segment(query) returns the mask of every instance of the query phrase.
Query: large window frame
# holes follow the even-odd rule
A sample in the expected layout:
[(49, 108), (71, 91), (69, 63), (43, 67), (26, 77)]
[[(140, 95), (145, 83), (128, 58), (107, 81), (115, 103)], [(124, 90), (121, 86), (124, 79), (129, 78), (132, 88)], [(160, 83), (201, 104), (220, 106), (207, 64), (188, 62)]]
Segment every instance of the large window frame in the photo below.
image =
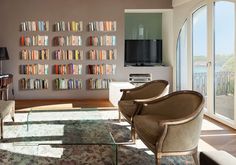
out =
[[(207, 74), (209, 75), (213, 75), (214, 71), (214, 64), (213, 66), (214, 58), (214, 40), (215, 42), (214, 35), (214, 6), (215, 2), (223, 1), (230, 2), (234, 3), (235, 7), (234, 17), (236, 18), (236, 0), (205, 0), (198, 4), (195, 8), (189, 15), (189, 16), (183, 24), (187, 24), (187, 38), (188, 44), (187, 42), (188, 62), (189, 62), (187, 67), (190, 72), (190, 73), (186, 75), (188, 80), (188, 89), (193, 89), (193, 85), (192, 76), (193, 76), (192, 69), (193, 63), (192, 58), (193, 60), (192, 53), (192, 20), (193, 22), (192, 16), (197, 10), (204, 6), (208, 7), (207, 8)], [(234, 90), (234, 120), (226, 119), (216, 115), (214, 109), (214, 80), (213, 76), (211, 76), (207, 78), (207, 93), (208, 93), (205, 112), (206, 115), (227, 125), (236, 129), (236, 90)], [(234, 48), (234, 54), (236, 57), (236, 45)], [(234, 42), (235, 44), (236, 42), (236, 33), (235, 31), (235, 33)], [(236, 78), (233, 79), (235, 79), (234, 83), (234, 87), (236, 87)], [(234, 26), (236, 32), (236, 30), (236, 20), (235, 22), (235, 26)], [(176, 82), (177, 84), (177, 75), (178, 75), (176, 72)], [(176, 65), (176, 71), (177, 73), (177, 63)], [(176, 58), (176, 63), (178, 60), (176, 56)], [(175, 88), (177, 89), (175, 90), (181, 90), (179, 89)], [(177, 39), (177, 43), (178, 45), (178, 41)], [(176, 46), (176, 50), (177, 52), (177, 48)], [(235, 66), (235, 70), (236, 72), (236, 68)]]

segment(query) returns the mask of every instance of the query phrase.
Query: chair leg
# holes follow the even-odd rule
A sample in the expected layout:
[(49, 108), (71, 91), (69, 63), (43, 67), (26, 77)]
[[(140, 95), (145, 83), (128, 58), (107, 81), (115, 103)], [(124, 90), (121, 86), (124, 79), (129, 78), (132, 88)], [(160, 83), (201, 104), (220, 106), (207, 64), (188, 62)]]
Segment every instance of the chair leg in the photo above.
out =
[(198, 152), (197, 151), (192, 154), (194, 161), (196, 165), (199, 165)]
[(119, 121), (120, 123), (121, 121), (121, 113), (119, 109), (118, 109)]
[(11, 113), (10, 113), (13, 123), (15, 121), (14, 117), (15, 113), (15, 106), (16, 105), (12, 106)]
[(136, 137), (137, 139), (135, 129), (132, 125), (131, 128), (131, 139), (134, 144), (136, 143)]
[(1, 119), (1, 139), (3, 139), (3, 119)]
[(156, 156), (156, 165), (161, 165), (161, 155), (157, 153)]

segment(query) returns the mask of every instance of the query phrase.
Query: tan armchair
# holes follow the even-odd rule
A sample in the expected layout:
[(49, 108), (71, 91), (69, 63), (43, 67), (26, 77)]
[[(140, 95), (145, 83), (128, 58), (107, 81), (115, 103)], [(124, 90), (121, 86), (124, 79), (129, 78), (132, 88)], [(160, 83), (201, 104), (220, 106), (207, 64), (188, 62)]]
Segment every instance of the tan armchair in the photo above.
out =
[(198, 164), (197, 153), (197, 148), (200, 135), (201, 128), (203, 116), (204, 98), (200, 93), (193, 91), (177, 91), (179, 92), (174, 92), (161, 98), (155, 100), (143, 102), (135, 101), (139, 106), (137, 113), (134, 118), (134, 127), (139, 137), (146, 145), (150, 150), (154, 152), (156, 156), (156, 161), (158, 165), (162, 156), (187, 155), (192, 155), (196, 164)]
[[(121, 89), (121, 92), (123, 92), (123, 94), (120, 101), (118, 102), (119, 110), (119, 122), (121, 119), (121, 114), (126, 118), (129, 123), (133, 126), (132, 121), (133, 123), (133, 118), (135, 114), (138, 107), (137, 108), (137, 104), (134, 103), (134, 100), (145, 101), (150, 100), (154, 100), (165, 95), (169, 93), (169, 85), (168, 81), (164, 80), (153, 80), (153, 81), (146, 83), (143, 85), (135, 88), (129, 89)], [(132, 140), (135, 141), (134, 129), (132, 126), (131, 131)]]

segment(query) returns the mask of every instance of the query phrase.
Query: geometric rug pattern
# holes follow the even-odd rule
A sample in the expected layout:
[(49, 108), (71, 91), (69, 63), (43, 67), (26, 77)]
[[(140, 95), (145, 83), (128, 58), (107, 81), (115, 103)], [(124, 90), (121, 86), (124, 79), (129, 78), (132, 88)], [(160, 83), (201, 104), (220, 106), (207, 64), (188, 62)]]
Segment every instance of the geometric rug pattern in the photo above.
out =
[[(82, 109), (84, 110), (62, 111), (34, 111), (31, 113), (15, 113), (15, 123), (12, 122), (9, 116), (5, 118), (4, 133), (4, 138), (0, 144), (0, 164), (9, 165), (55, 165), (88, 165), (92, 164), (97, 165), (109, 165), (114, 164), (114, 147), (107, 145), (65, 145), (59, 143), (64, 141), (73, 142), (73, 140), (81, 138), (80, 135), (89, 136), (99, 136), (99, 131), (105, 129), (103, 124), (92, 125), (93, 121), (101, 121), (106, 124), (107, 128), (112, 134), (116, 143), (118, 143), (118, 165), (155, 165), (155, 159), (153, 154), (138, 138), (136, 144), (130, 143), (130, 126), (127, 122), (123, 121), (120, 124), (117, 119), (118, 115), (117, 110), (104, 110)], [(182, 165), (194, 165), (193, 160), (191, 156), (179, 156), (177, 157), (163, 157), (161, 160), (161, 164), (166, 165), (173, 165), (177, 164)], [(54, 143), (56, 144), (47, 144), (47, 142)]]

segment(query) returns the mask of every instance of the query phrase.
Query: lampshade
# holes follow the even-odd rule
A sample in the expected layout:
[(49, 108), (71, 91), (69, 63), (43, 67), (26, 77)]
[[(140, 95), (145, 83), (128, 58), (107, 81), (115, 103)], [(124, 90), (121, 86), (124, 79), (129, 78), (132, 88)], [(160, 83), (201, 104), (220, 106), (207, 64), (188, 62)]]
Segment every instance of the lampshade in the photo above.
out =
[(9, 60), (8, 52), (6, 47), (0, 47), (0, 60)]

